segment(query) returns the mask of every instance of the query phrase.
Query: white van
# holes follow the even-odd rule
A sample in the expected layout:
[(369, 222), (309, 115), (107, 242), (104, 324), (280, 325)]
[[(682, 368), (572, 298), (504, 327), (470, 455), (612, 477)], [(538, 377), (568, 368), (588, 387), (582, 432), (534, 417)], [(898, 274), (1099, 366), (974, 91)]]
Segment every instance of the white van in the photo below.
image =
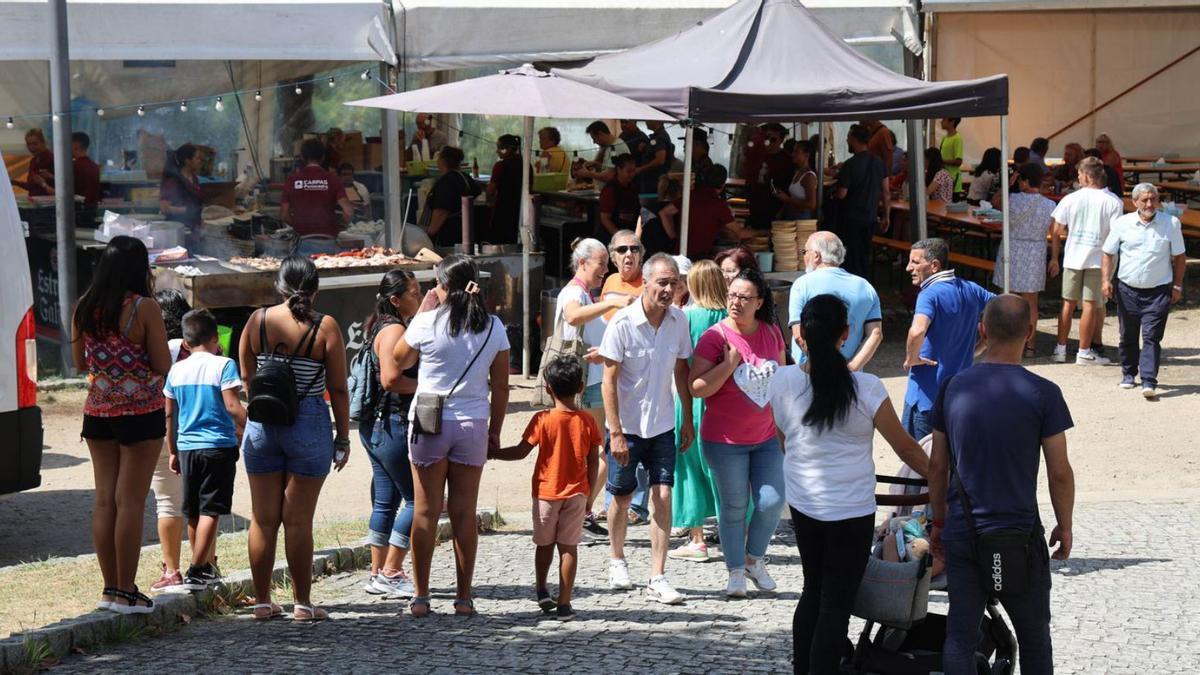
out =
[(32, 287), (25, 249), (25, 239), (10, 179), (0, 156), (0, 250), (13, 259), (20, 252), (21, 263), (9, 268), (0, 284), (0, 440), (0, 494), (30, 489), (40, 485), (43, 432), (41, 410), (37, 406), (37, 359)]

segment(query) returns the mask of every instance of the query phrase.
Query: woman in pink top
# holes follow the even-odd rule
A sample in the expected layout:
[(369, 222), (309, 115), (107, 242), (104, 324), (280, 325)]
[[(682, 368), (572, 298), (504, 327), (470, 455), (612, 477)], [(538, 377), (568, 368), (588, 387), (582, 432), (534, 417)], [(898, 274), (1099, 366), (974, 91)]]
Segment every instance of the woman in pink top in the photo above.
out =
[(163, 379), (172, 364), (159, 304), (154, 301), (147, 250), (140, 240), (121, 236), (113, 238), (99, 260), (92, 282), (75, 309), (72, 330), (73, 359), (77, 370), (88, 373), (90, 387), (85, 404), (82, 437), (87, 441), (95, 477), (95, 501), (92, 526), (94, 543), (105, 586), (98, 607), (125, 614), (153, 612), (153, 602), (138, 590), (135, 582), (142, 540), (144, 506), (165, 435)]
[[(768, 385), (777, 368), (784, 364), (785, 343), (777, 324), (770, 289), (759, 270), (744, 267), (730, 283), (727, 296), (729, 316), (706, 331), (697, 344), (689, 380), (693, 397), (707, 399), (700, 429), (704, 455), (712, 473), (720, 501), (718, 519), (720, 538), (729, 575), (726, 596), (745, 599), (747, 575), (759, 590), (772, 591), (777, 586), (765, 567), (764, 554), (782, 513), (784, 489), (781, 451), (771, 408), (767, 401)], [(753, 502), (753, 512), (747, 524), (746, 513)]]

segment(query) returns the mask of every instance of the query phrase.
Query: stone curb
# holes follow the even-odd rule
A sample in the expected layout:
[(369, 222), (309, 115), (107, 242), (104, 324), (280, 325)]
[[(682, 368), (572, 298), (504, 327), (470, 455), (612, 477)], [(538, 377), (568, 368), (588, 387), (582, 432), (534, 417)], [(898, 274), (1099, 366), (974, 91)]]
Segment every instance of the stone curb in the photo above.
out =
[[(132, 631), (167, 628), (189, 622), (195, 616), (211, 609), (217, 592), (209, 590), (201, 592), (162, 593), (154, 597), (155, 607), (152, 613), (141, 615), (124, 615), (98, 610), (0, 640), (0, 674), (33, 668), (27, 662), (27, 643), (44, 642), (56, 658), (70, 654), (72, 649), (90, 647), (112, 641)], [(360, 569), (365, 561), (369, 561), (370, 547), (365, 538), (353, 546), (327, 549), (313, 553), (313, 579), (339, 572)], [(228, 574), (222, 581), (222, 595), (254, 597), (253, 582), (249, 569)], [(482, 532), (495, 531), (505, 522), (495, 509), (488, 508), (477, 511), (478, 528)], [(286, 561), (278, 561), (272, 573), (273, 584), (279, 584), (288, 577)], [(448, 518), (442, 517), (437, 526), (437, 541), (449, 540), (451, 529)]]
[(39, 392), (52, 392), (72, 390), (85, 390), (88, 386), (87, 378), (62, 378), (54, 377), (39, 381), (37, 386)]

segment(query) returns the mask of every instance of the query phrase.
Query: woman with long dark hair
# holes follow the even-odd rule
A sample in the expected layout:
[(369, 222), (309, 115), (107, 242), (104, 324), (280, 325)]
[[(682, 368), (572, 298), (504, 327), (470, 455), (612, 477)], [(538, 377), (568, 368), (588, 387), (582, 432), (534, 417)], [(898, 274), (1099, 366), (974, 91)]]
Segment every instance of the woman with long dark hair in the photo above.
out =
[[(319, 287), (319, 275), (312, 261), (308, 257), (290, 256), (283, 261), (275, 284), (283, 302), (253, 313), (242, 332), (239, 347), (241, 377), (251, 392), (256, 372), (275, 354), (290, 358), (299, 405), (293, 425), (247, 422), (241, 447), (251, 492), (252, 514), (248, 542), (250, 562), (256, 597), (254, 609), (255, 619), (268, 619), (282, 614), (282, 609), (270, 599), (278, 529), (285, 528), (286, 556), (293, 586), (295, 621), (318, 621), (329, 617), (326, 610), (313, 606), (310, 599), (313, 548), (312, 521), (321, 489), (332, 463), (340, 471), (346, 463), (350, 449), (346, 351), (340, 328), (333, 318), (316, 313), (313, 307)], [(335, 423), (330, 425), (330, 405), (325, 404), (324, 393), (328, 392)]]
[[(728, 316), (707, 330), (697, 344), (689, 379), (693, 397), (707, 399), (699, 430), (704, 457), (710, 467), (719, 498), (718, 527), (729, 578), (725, 593), (730, 598), (747, 598), (747, 577), (762, 591), (775, 591), (776, 584), (765, 567), (765, 553), (783, 510), (782, 456), (767, 394), (771, 380), (785, 360), (786, 343), (778, 326), (770, 288), (759, 270), (746, 268), (728, 285), (727, 300)], [(753, 504), (750, 520), (745, 516)]]
[(91, 284), (75, 308), (72, 325), (72, 349), (75, 368), (90, 375), (81, 436), (86, 440), (93, 465), (95, 488), (92, 523), (93, 539), (104, 584), (99, 607), (126, 614), (153, 612), (153, 602), (137, 588), (135, 581), (141, 548), (145, 502), (154, 470), (161, 453), (166, 430), (163, 378), (172, 366), (160, 308), (153, 298), (152, 279), (146, 247), (140, 240), (119, 235), (111, 240), (100, 257)]
[(926, 169), (925, 176), (925, 183), (928, 199), (935, 201), (941, 201), (945, 203), (953, 202), (954, 180), (946, 169), (940, 151), (936, 148), (928, 148), (925, 152)]
[(372, 466), (372, 512), (369, 523), (369, 539), (371, 547), (371, 566), (365, 589), (368, 593), (407, 597), (413, 594), (413, 585), (403, 570), (403, 562), (408, 552), (414, 511), (413, 475), (409, 457), (409, 432), (408, 413), (417, 384), (418, 365), (401, 371), (392, 357), (396, 345), (403, 337), (422, 300), (419, 284), (411, 272), (395, 268), (381, 278), (376, 299), (376, 306), (364, 324), (365, 348), (370, 350), (372, 373), (378, 380), (380, 395), (373, 412), (373, 419), (359, 420), (360, 437)]
[(973, 178), (968, 191), (968, 203), (977, 207), (981, 201), (990, 199), (997, 190), (1000, 178), (1002, 157), (1001, 152), (998, 148), (992, 147), (985, 151), (979, 163), (972, 171)]
[[(419, 363), (416, 399), (427, 393), (442, 398), (440, 432), (414, 427), (409, 456), (415, 473), (415, 512), (411, 536), (415, 592), (409, 606), (413, 616), (426, 616), (430, 610), (430, 568), (438, 519), (442, 509), (443, 494), (448, 485), (448, 510), (454, 543), (457, 585), (454, 612), (465, 617), (475, 614), (472, 586), (478, 535), (475, 518), (480, 478), (489, 448), (498, 446), (508, 400), (509, 344), (503, 323), (487, 311), (474, 261), (463, 255), (450, 255), (435, 267), (437, 286), (427, 296), (394, 351), (397, 368), (406, 369)], [(414, 400), (410, 423), (417, 419), (418, 400)]]
[(876, 508), (872, 440), (877, 429), (900, 459), (922, 476), (927, 474), (928, 459), (919, 445), (904, 431), (880, 379), (876, 375), (851, 371), (838, 347), (848, 338), (847, 306), (836, 296), (825, 294), (809, 299), (800, 316), (800, 345), (808, 359), (801, 365), (781, 368), (770, 383), (769, 397), (776, 423), (784, 438), (783, 474), (803, 569), (804, 586), (793, 620), (793, 655), (795, 672), (825, 674), (838, 672), (853, 602), (865, 569), (872, 538)]

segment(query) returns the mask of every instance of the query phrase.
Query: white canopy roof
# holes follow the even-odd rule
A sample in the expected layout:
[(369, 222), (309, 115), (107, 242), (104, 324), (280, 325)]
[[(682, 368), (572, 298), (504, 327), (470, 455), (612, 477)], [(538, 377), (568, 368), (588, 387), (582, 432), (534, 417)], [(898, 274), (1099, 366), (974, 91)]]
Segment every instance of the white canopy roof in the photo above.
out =
[(923, 10), (931, 12), (1015, 11), (1084, 10), (1190, 7), (1200, 6), (1195, 0), (969, 0), (923, 0), (922, 5)]
[[(586, 59), (602, 53), (634, 47), (671, 35), (734, 4), (734, 0), (393, 0), (397, 48), (407, 71), (420, 71), (521, 63)], [(892, 32), (907, 36), (911, 31), (912, 0), (804, 0), (804, 4), (836, 35), (852, 41), (893, 41)]]
[[(378, 61), (382, 58), (371, 43), (391, 52), (389, 7), (381, 0), (67, 0), (71, 60), (257, 60)], [(0, 0), (0, 60), (46, 60), (53, 48), (49, 28), (50, 4), (45, 0)]]

